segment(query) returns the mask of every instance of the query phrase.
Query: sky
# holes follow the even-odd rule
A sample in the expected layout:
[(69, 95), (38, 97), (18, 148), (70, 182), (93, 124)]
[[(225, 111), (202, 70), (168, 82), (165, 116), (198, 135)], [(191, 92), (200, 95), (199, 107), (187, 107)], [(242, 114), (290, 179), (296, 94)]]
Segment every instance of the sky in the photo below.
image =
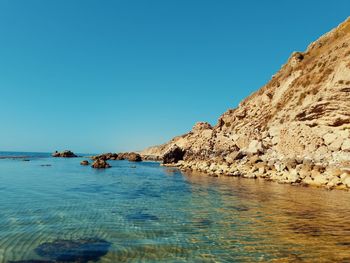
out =
[(48, 152), (68, 149), (82, 153), (91, 153), (141, 150), (145, 147), (166, 142), (174, 136), (188, 132), (197, 121), (206, 121), (215, 125), (218, 117), (228, 109), (236, 107), (241, 100), (264, 85), (289, 57), (292, 52), (305, 50), (308, 44), (336, 26), (350, 15), (350, 0), (326, 1), (318, 0), (300, 1), (244, 0), (239, 1), (223, 0), (102, 0), (0, 0), (0, 151), (37, 151)]

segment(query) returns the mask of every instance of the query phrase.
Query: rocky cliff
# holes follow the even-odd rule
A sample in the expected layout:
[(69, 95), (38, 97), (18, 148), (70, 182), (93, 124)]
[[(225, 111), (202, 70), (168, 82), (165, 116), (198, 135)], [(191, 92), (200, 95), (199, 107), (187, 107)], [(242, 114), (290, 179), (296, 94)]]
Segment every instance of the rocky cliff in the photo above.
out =
[(185, 152), (183, 159), (175, 164), (181, 168), (203, 171), (215, 175), (229, 175), (249, 177), (259, 177), (282, 182), (320, 185), (332, 188), (350, 188), (350, 17), (339, 26), (309, 45), (305, 52), (294, 52), (288, 60), (266, 85), (241, 102), (237, 108), (228, 110), (219, 119), (217, 124), (213, 127), (207, 123), (197, 123), (189, 133), (175, 138), (166, 144), (149, 148), (144, 151), (142, 155), (161, 157), (177, 145)]

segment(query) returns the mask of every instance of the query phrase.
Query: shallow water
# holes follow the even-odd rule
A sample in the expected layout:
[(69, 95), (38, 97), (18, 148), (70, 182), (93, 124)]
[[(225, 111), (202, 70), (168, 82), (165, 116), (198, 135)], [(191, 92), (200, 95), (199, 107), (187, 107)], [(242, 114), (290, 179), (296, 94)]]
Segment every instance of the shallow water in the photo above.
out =
[[(0, 262), (27, 260), (52, 260), (48, 254), (39, 255), (40, 248), (60, 244), (57, 240), (68, 240), (75, 244), (81, 240), (103, 240), (108, 243), (107, 250), (96, 258), (99, 262), (228, 262), (350, 262), (350, 192), (298, 187), (250, 179), (228, 178), (217, 178), (190, 174), (186, 175), (175, 169), (160, 167), (158, 163), (147, 162), (139, 163), (130, 163), (126, 161), (110, 161), (112, 168), (104, 170), (95, 170), (87, 166), (79, 166), (80, 158), (65, 159), (55, 158), (45, 158), (41, 156), (25, 162), (19, 159), (0, 159)], [(93, 244), (87, 247), (93, 248)]]

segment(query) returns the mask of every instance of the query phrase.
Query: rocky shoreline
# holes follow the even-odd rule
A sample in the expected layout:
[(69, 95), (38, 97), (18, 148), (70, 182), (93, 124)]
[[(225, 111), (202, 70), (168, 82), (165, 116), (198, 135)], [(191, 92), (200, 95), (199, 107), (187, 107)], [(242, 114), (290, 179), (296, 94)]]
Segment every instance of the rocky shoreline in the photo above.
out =
[(198, 122), (190, 132), (174, 138), (162, 145), (150, 147), (141, 153), (145, 156), (157, 156), (157, 159), (163, 158), (164, 165), (178, 167), (184, 170), (193, 170), (217, 176), (239, 176), (247, 178), (262, 178), (273, 181), (298, 185), (309, 185), (331, 189), (350, 189), (350, 20), (347, 20), (309, 45), (304, 52), (293, 52), (287, 61), (268, 83), (246, 98), (235, 109), (229, 109), (218, 118), (217, 124), (213, 126), (206, 122)]
[(241, 161), (233, 164), (221, 162), (222, 163), (217, 163), (210, 161), (185, 161), (181, 160), (176, 163), (161, 164), (170, 167), (176, 167), (184, 171), (194, 171), (216, 177), (227, 176), (240, 177), (254, 179), (262, 179), (275, 182), (296, 185), (322, 187), (330, 189), (350, 190), (350, 169), (346, 167), (330, 166), (318, 163), (315, 163), (308, 159), (292, 160), (292, 159), (286, 162), (277, 161), (266, 162), (257, 157), (250, 158), (245, 158)]
[[(162, 166), (172, 167), (176, 167), (186, 172), (191, 171), (197, 172), (211, 176), (219, 177), (222, 176), (229, 176), (256, 179), (262, 179), (287, 184), (307, 186), (323, 187), (329, 189), (350, 190), (350, 165), (345, 163), (341, 164), (338, 163), (318, 162), (309, 158), (286, 158), (282, 159), (272, 158), (265, 154), (263, 149), (251, 147), (251, 152), (243, 151), (236, 152), (226, 155), (224, 154), (221, 158), (216, 157), (211, 159), (199, 159), (194, 157), (182, 150), (177, 145), (173, 145), (163, 156), (158, 156), (157, 159), (163, 159)], [(255, 140), (252, 144), (259, 145)]]

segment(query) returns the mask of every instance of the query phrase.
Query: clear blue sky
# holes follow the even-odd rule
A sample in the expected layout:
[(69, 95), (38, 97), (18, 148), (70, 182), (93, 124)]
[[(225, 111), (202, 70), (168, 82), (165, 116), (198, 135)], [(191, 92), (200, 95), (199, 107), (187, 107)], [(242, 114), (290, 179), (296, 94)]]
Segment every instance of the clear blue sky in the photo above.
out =
[(186, 132), (198, 121), (207, 121), (215, 125), (218, 116), (229, 108), (236, 107), (239, 101), (266, 83), (287, 59), (292, 51), (305, 49), (308, 44), (344, 20), (350, 13), (350, 0), (312, 1), (211, 0), (146, 0), (101, 1), (81, 0), (0, 0), (0, 150), (25, 151), (48, 151), (68, 149), (78, 152), (93, 152), (138, 150), (150, 145), (162, 143), (175, 136)]

